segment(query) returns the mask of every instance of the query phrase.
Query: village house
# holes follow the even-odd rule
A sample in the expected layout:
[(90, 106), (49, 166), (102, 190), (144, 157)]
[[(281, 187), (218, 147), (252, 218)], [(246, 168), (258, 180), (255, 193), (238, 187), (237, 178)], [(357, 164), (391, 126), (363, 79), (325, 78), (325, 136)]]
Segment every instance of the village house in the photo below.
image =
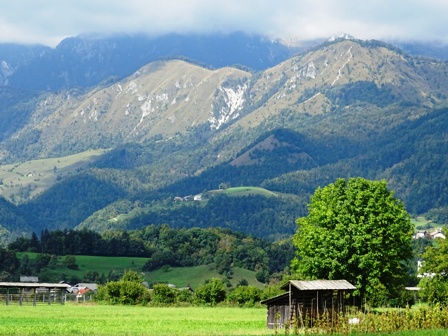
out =
[(442, 228), (436, 228), (435, 230), (431, 232), (426, 230), (420, 230), (415, 233), (414, 234), (412, 237), (413, 239), (417, 239), (426, 238), (433, 239), (440, 238), (445, 239), (446, 237), (442, 230)]
[(442, 231), (442, 229), (441, 228), (437, 228), (434, 232), (430, 233), (431, 240), (432, 239), (440, 238), (442, 239), (446, 239), (446, 237)]

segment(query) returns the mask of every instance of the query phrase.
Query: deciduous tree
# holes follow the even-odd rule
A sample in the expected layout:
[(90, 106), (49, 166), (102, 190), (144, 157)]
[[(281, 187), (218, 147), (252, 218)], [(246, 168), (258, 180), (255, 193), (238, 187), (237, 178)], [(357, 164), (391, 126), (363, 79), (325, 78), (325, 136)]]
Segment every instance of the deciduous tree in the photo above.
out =
[[(419, 286), (422, 290), (421, 293), (422, 297), (432, 304), (438, 303), (444, 305), (448, 305), (448, 272), (447, 274), (448, 266), (448, 239), (442, 239), (438, 238), (436, 242), (435, 246), (428, 246), (422, 256), (423, 260), (422, 268), (420, 269), (420, 273), (424, 275), (419, 282)], [(444, 233), (447, 234), (446, 230)]]
[(325, 187), (317, 189), (311, 199), (308, 216), (297, 219), (298, 228), (293, 240), (297, 250), (296, 256), (291, 263), (292, 270), (303, 278), (312, 279), (346, 279), (357, 288), (354, 294), (372, 301), (376, 299), (395, 295), (400, 288), (404, 287), (404, 279), (406, 271), (403, 261), (412, 257), (411, 239), (413, 228), (408, 214), (403, 203), (388, 189), (385, 181), (371, 181), (362, 178), (340, 179)]

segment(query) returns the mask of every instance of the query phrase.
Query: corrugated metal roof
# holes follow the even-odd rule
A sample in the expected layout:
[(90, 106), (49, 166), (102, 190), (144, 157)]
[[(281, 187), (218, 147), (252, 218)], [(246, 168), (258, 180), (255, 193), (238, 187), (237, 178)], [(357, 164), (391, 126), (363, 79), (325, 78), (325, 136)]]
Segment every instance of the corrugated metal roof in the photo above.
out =
[(267, 304), (273, 301), (275, 301), (282, 298), (288, 297), (290, 293), (288, 292), (286, 292), (270, 298), (268, 299), (266, 299), (260, 302), (262, 304)]
[(0, 287), (6, 287), (10, 288), (14, 287), (19, 288), (37, 288), (41, 287), (46, 288), (67, 288), (71, 287), (71, 286), (67, 284), (53, 283), (35, 283), (15, 282), (0, 282)]
[(352, 290), (357, 288), (345, 280), (291, 280), (280, 288), (285, 289), (289, 289), (289, 283), (296, 288), (300, 290)]

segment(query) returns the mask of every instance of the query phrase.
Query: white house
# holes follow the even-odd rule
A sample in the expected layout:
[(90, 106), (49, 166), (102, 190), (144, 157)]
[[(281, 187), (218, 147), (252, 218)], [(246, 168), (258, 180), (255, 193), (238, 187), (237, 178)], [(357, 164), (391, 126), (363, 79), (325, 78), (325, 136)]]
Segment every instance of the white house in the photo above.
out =
[(435, 229), (437, 230), (431, 233), (430, 234), (431, 239), (442, 238), (442, 239), (446, 239), (446, 237), (442, 231), (442, 229), (441, 228), (437, 228), (439, 229)]

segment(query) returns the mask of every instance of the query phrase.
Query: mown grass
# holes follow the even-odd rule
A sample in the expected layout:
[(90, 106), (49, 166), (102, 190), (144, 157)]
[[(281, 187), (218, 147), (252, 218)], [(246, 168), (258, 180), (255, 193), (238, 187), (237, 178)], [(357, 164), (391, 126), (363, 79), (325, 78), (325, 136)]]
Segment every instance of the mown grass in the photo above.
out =
[(223, 308), (219, 307), (155, 308), (136, 306), (115, 306), (65, 304), (67, 305), (36, 306), (0, 306), (0, 335), (195, 335), (199, 336), (216, 335), (272, 335), (274, 331), (266, 329), (265, 324), (266, 310), (262, 309)]
[[(161, 307), (119, 306), (88, 304), (71, 304), (61, 305), (57, 304), (32, 306), (21, 306), (17, 304), (8, 306), (0, 305), (0, 335), (144, 335), (182, 335), (213, 336), (224, 335), (228, 336), (237, 335), (288, 335), (301, 334), (300, 330), (296, 333), (292, 330), (268, 330), (265, 325), (266, 312), (264, 308), (197, 307)], [(350, 335), (377, 336), (389, 335), (398, 336), (437, 336), (448, 335), (448, 330), (412, 330), (395, 332), (357, 333), (350, 333)], [(336, 335), (348, 335), (346, 334), (332, 334)], [(310, 330), (306, 334), (310, 334)]]

